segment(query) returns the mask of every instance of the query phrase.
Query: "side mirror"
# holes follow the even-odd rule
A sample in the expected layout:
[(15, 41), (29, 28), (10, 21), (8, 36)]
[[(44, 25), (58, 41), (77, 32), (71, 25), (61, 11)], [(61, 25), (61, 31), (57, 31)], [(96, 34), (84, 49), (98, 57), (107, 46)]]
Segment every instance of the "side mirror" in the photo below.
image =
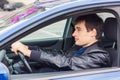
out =
[(0, 80), (10, 80), (10, 74), (8, 69), (4, 64), (0, 62)]

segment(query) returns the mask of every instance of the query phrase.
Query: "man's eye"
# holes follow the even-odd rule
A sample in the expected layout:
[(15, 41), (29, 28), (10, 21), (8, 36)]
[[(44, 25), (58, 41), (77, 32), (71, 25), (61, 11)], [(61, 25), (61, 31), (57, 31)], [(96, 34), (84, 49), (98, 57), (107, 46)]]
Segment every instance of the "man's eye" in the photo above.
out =
[(82, 31), (79, 29), (77, 29), (77, 31)]

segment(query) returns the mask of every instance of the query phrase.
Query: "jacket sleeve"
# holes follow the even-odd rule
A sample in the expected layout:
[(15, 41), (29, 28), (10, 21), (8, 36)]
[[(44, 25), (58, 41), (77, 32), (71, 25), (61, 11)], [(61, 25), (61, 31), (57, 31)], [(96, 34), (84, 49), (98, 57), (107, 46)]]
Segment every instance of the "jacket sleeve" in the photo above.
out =
[[(71, 57), (66, 57), (65, 55), (61, 54), (60, 55), (58, 51), (57, 53), (56, 52), (52, 52), (52, 53), (49, 51), (47, 52), (40, 49), (39, 51), (32, 50), (30, 57), (30, 59), (34, 60), (35, 61), (40, 61), (40, 62), (42, 61), (53, 64), (59, 67), (60, 68), (64, 67), (68, 67), (72, 70), (79, 70), (91, 68), (98, 68), (102, 66), (100, 65), (107, 65), (108, 61), (108, 54), (106, 53), (98, 52), (94, 52), (90, 53), (87, 55), (82, 55), (78, 57), (73, 57), (75, 56)], [(55, 56), (53, 53), (56, 53), (56, 54)]]

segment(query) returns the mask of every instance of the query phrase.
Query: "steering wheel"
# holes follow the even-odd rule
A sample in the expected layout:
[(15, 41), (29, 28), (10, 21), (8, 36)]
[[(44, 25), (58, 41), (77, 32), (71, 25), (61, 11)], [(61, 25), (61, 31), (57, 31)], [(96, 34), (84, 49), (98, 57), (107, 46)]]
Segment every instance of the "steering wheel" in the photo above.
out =
[[(32, 73), (32, 70), (26, 59), (22, 53), (18, 52), (18, 55), (22, 61), (24, 65), (29, 73)], [(1, 63), (3, 59), (8, 57), (6, 55), (6, 50), (0, 50), (0, 61)], [(7, 58), (7, 60), (8, 60), (8, 59)]]
[(18, 55), (22, 61), (24, 65), (29, 73), (32, 73), (32, 70), (25, 57), (21, 52), (18, 52)]

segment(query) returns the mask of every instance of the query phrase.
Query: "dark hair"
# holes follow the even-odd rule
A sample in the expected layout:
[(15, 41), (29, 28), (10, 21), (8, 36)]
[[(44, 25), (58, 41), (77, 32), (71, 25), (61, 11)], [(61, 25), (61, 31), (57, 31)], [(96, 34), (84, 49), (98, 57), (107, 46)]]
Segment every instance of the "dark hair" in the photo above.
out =
[(80, 22), (85, 21), (85, 25), (88, 32), (89, 31), (95, 29), (96, 29), (97, 32), (96, 39), (100, 40), (101, 36), (102, 36), (103, 28), (103, 21), (100, 17), (95, 14), (88, 14), (90, 15), (85, 15), (77, 17), (75, 21), (75, 25), (76, 24)]

